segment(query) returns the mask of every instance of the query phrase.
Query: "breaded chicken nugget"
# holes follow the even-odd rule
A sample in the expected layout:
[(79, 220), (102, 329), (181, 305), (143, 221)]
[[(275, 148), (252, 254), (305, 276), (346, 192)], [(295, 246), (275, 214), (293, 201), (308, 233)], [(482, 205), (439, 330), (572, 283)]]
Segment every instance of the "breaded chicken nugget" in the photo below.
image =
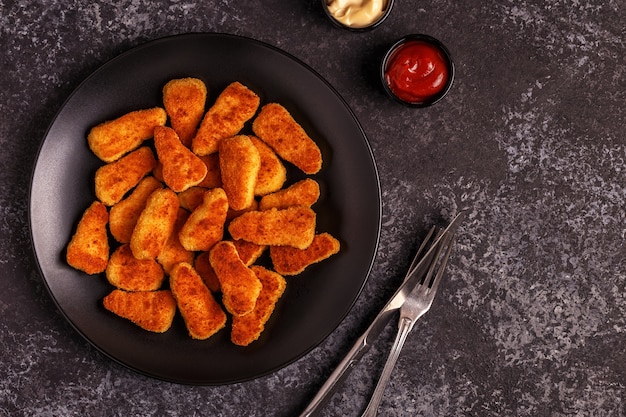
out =
[(69, 265), (88, 274), (95, 274), (105, 271), (109, 258), (109, 246), (106, 226), (109, 218), (106, 206), (95, 200), (84, 212), (77, 226), (76, 230), (67, 247), (66, 260)]
[(207, 169), (207, 173), (205, 177), (202, 182), (197, 185), (205, 188), (214, 188), (222, 186), (221, 176), (219, 162), (219, 153), (214, 153), (212, 154), (198, 157), (205, 163)]
[(130, 239), (137, 220), (145, 207), (147, 199), (154, 190), (162, 188), (162, 184), (152, 176), (148, 176), (141, 180), (132, 192), (126, 199), (122, 200), (111, 207), (109, 217), (109, 228), (111, 233), (116, 240), (121, 243), (129, 243)]
[(180, 206), (187, 210), (191, 212), (197, 208), (202, 202), (204, 198), (204, 195), (207, 190), (206, 188), (195, 186), (196, 187), (191, 187), (186, 190), (177, 194), (180, 202)]
[(176, 303), (172, 294), (169, 290), (165, 290), (144, 292), (131, 292), (115, 289), (102, 300), (105, 308), (115, 314), (130, 321), (144, 329), (150, 331), (160, 333), (167, 331), (171, 326), (176, 310)]
[(287, 188), (283, 189), (271, 194), (262, 197), (259, 206), (259, 210), (266, 210), (272, 208), (285, 208), (293, 206), (305, 206), (310, 207), (319, 199), (320, 193), (320, 188), (318, 183), (314, 180), (310, 178), (306, 178), (293, 184)]
[(225, 191), (219, 187), (211, 190), (206, 190), (202, 203), (191, 214), (179, 232), (179, 239), (183, 247), (190, 251), (207, 251), (223, 238), (224, 228), (228, 207), (228, 202)]
[(139, 259), (154, 259), (159, 255), (166, 243), (174, 228), (179, 208), (179, 201), (177, 196), (171, 189), (165, 188), (154, 191), (147, 200), (146, 207), (142, 212), (131, 235), (130, 246), (134, 256)]
[(178, 235), (182, 227), (187, 220), (190, 213), (186, 210), (182, 208), (179, 208), (173, 230), (156, 259), (158, 263), (162, 266), (164, 271), (169, 274), (174, 265), (181, 262), (193, 263), (194, 253), (185, 249), (180, 242), (179, 235)]
[(260, 99), (255, 93), (239, 82), (234, 82), (225, 88), (221, 94), (217, 97), (216, 101), (209, 109), (205, 115), (192, 142), (192, 150), (198, 155), (206, 155), (212, 153), (217, 152), (219, 143), (222, 139), (238, 134), (242, 129), (245, 123), (253, 117), (259, 107)]
[(250, 242), (243, 240), (235, 240), (233, 242), (240, 258), (245, 265), (248, 266), (252, 265), (263, 253), (267, 249), (267, 245), (260, 245)]
[(282, 296), (286, 287), (286, 281), (282, 276), (275, 272), (271, 271), (259, 266), (252, 266), (251, 269), (258, 277), (262, 284), (262, 289), (253, 310), (246, 315), (233, 317), (231, 336), (231, 341), (235, 344), (241, 346), (246, 346), (258, 339), (271, 315), (279, 298)]
[(184, 263), (178, 263), (173, 268), (170, 277), (170, 282), (171, 290), (185, 323), (191, 337), (195, 339), (203, 340), (208, 338), (224, 327), (227, 319), (226, 315), (200, 277), (190, 264)]
[(153, 259), (139, 260), (134, 257), (128, 244), (124, 244), (117, 248), (111, 255), (106, 270), (106, 276), (108, 281), (114, 286), (120, 289), (128, 291), (153, 291), (159, 289), (164, 279), (164, 272), (160, 265)]
[(152, 176), (154, 176), (154, 178), (163, 183), (165, 182), (163, 178), (163, 165), (157, 160), (156, 166), (155, 167), (152, 172)]
[(182, 143), (190, 149), (192, 140), (196, 133), (199, 124), (204, 114), (207, 95), (207, 89), (205, 84), (202, 80), (195, 78), (182, 78), (170, 80), (163, 88), (163, 103), (166, 111), (169, 116), (172, 128), (176, 131)]
[(205, 177), (207, 173), (207, 168), (204, 162), (182, 144), (175, 131), (168, 127), (156, 127), (154, 131), (154, 141), (159, 161), (162, 165), (162, 173), (164, 181), (174, 192), (182, 192), (188, 188), (199, 184)]
[(215, 293), (220, 291), (220, 284), (216, 274), (212, 267), (210, 263), (210, 252), (201, 252), (196, 258), (194, 262), (194, 268), (201, 277), (203, 281), (207, 287), (211, 292)]
[(105, 165), (98, 168), (95, 174), (95, 193), (97, 198), (107, 206), (111, 206), (120, 201), (126, 193), (136, 186), (142, 178), (148, 174), (156, 165), (156, 160), (151, 149), (147, 145), (134, 151), (114, 162)]
[(323, 233), (315, 236), (310, 246), (304, 250), (286, 246), (276, 246), (270, 247), (270, 255), (275, 271), (283, 275), (296, 275), (300, 273), (311, 264), (319, 262), (339, 252), (340, 248), (340, 242), (328, 233)]
[(87, 137), (89, 146), (95, 155), (105, 162), (112, 162), (118, 159), (127, 153), (137, 148), (146, 140), (153, 137), (153, 131), (156, 126), (161, 126), (165, 125), (167, 119), (167, 115), (164, 109), (157, 107), (152, 109), (139, 110), (128, 113), (114, 120), (107, 121), (92, 128)]
[[(214, 293), (220, 291), (220, 283), (210, 263), (210, 252), (202, 252), (195, 258), (194, 267), (210, 290)], [(233, 242), (238, 253), (239, 257), (246, 266), (252, 265), (260, 256), (266, 250), (267, 246), (262, 245), (258, 245), (241, 240)]]
[(261, 196), (274, 192), (281, 189), (286, 180), (286, 169), (279, 157), (276, 154), (265, 142), (253, 136), (248, 136), (259, 152), (261, 165), (258, 173), (254, 190), (254, 195)]
[(224, 190), (228, 198), (229, 205), (234, 210), (242, 210), (250, 206), (254, 199), (254, 191), (259, 170), (261, 166), (260, 154), (248, 136), (240, 135), (226, 138), (221, 141), (219, 147), (219, 155), (221, 176)]
[(280, 246), (292, 246), (301, 249), (307, 248), (312, 242), (315, 234), (316, 218), (315, 212), (307, 207), (297, 206), (279, 210), (274, 208), (264, 211), (254, 211), (245, 213), (230, 222), (228, 229), (234, 240), (241, 239), (261, 245)]
[(226, 309), (235, 316), (238, 316), (246, 314), (253, 310), (262, 287), (261, 283), (253, 271), (247, 267), (241, 260), (233, 243), (226, 241), (221, 241), (214, 246), (210, 253), (210, 262), (219, 280), (222, 293), (222, 301)]
[(253, 200), (251, 205), (248, 207), (244, 209), (240, 210), (235, 210), (229, 207), (229, 210), (227, 216), (227, 221), (229, 221), (237, 217), (246, 212), (259, 210), (258, 209), (258, 202), (257, 200)]
[(314, 174), (320, 171), (322, 164), (322, 158), (320, 149), (304, 130), (293, 118), (289, 112), (282, 105), (275, 103), (269, 103), (264, 106), (254, 121), (252, 127), (255, 134), (275, 150), (277, 154), (285, 160), (293, 164), (307, 174)]

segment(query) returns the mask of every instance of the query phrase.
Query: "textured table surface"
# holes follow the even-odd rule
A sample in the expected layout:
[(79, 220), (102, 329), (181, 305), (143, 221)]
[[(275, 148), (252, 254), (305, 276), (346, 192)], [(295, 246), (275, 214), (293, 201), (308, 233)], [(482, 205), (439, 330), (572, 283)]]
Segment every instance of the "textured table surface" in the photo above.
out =
[[(385, 25), (367, 33), (351, 33), (334, 28), (324, 17), (319, 1), (187, 1), (125, 0), (114, 2), (0, 0), (0, 352), (0, 416), (295, 416), (303, 409), (400, 281), (414, 248), (433, 222), (446, 221), (461, 209), (468, 209), (446, 277), (433, 307), (410, 334), (380, 408), (382, 416), (623, 416), (626, 412), (626, 251), (624, 246), (626, 191), (626, 7), (623, 2), (599, 0), (397, 1)], [(222, 32), (254, 38), (287, 51), (315, 69), (341, 94), (360, 121), (372, 147), (380, 175), (383, 210), (380, 246), (366, 286), (342, 324), (312, 352), (273, 374), (252, 381), (224, 386), (188, 386), (162, 382), (137, 374), (108, 359), (78, 335), (60, 314), (43, 284), (31, 249), (28, 215), (30, 177), (41, 141), (52, 118), (79, 83), (106, 61), (135, 46), (159, 37), (190, 32)], [(457, 64), (457, 78), (449, 95), (434, 107), (420, 110), (404, 108), (386, 99), (376, 75), (385, 48), (407, 33), (426, 33), (446, 42)], [(394, 334), (391, 326), (323, 411), (327, 416), (358, 416), (365, 405)]]

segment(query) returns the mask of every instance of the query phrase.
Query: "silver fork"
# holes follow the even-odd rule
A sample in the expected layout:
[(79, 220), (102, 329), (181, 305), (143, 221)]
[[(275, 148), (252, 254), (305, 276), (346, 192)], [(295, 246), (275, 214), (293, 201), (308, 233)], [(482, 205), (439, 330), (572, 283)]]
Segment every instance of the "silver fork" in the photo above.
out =
[[(317, 414), (323, 406), (334, 393), (342, 380), (346, 377), (360, 359), (371, 347), (376, 339), (384, 329), (395, 312), (400, 310), (414, 288), (424, 282), (429, 283), (435, 270), (434, 264), (439, 264), (439, 271), (436, 275), (438, 284), (446, 264), (450, 249), (446, 253), (444, 261), (438, 262), (442, 247), (451, 244), (453, 232), (464, 217), (465, 211), (460, 211), (444, 231), (435, 232), (439, 229), (434, 226), (425, 238), (413, 259), (403, 282), (394, 294), (365, 331), (357, 340), (350, 350), (328, 378), (299, 417), (311, 417)], [(433, 297), (437, 287), (432, 292)], [(385, 389), (383, 384), (381, 389)]]
[[(361, 417), (375, 417), (386, 387), (389, 381), (394, 367), (398, 359), (403, 346), (416, 321), (429, 310), (431, 306), (446, 267), (447, 262), (451, 252), (453, 234), (449, 233), (444, 239), (442, 244), (438, 249), (434, 259), (441, 261), (432, 263), (423, 281), (414, 288), (409, 294), (400, 309), (400, 315), (397, 335), (373, 394), (367, 407)], [(444, 249), (446, 253), (440, 258)]]

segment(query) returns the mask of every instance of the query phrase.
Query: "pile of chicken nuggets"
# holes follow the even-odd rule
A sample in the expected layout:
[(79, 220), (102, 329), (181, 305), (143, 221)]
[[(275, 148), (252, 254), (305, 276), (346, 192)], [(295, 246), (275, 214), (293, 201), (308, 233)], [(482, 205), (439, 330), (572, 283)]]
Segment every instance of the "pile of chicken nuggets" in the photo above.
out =
[[(261, 106), (259, 95), (239, 82), (233, 82), (220, 92), (213, 104), (206, 110), (208, 90), (203, 80), (195, 78), (177, 78), (163, 86), (163, 106), (134, 111), (92, 127), (86, 139), (90, 148), (104, 163), (95, 173), (95, 201), (85, 210), (67, 247), (66, 258), (69, 265), (88, 274), (104, 274), (114, 289), (102, 300), (106, 309), (151, 332), (165, 332), (170, 328), (177, 312), (181, 315), (191, 338), (204, 340), (226, 327), (228, 316), (232, 318), (230, 339), (235, 345), (246, 346), (258, 339), (287, 284), (284, 277), (300, 274), (304, 269), (339, 252), (340, 242), (330, 234), (316, 230), (316, 213), (312, 208), (320, 196), (320, 185), (310, 176), (319, 172), (322, 166), (322, 156), (318, 146), (282, 105), (273, 102)], [(289, 184), (287, 178), (289, 163), (303, 172), (305, 178)], [(265, 253), (269, 253), (270, 267), (255, 263)], [(249, 122), (252, 134), (242, 133)]]

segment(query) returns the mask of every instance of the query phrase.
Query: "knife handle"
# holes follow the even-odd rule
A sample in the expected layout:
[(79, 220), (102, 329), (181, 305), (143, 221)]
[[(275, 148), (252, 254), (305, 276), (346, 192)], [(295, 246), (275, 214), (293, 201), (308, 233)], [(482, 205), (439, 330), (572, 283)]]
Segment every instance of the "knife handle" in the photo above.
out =
[(362, 356), (369, 350), (370, 346), (366, 341), (368, 330), (356, 342), (351, 349), (325, 382), (304, 411), (298, 417), (309, 417), (314, 416), (325, 403), (329, 400), (336, 390), (340, 383), (349, 373)]

